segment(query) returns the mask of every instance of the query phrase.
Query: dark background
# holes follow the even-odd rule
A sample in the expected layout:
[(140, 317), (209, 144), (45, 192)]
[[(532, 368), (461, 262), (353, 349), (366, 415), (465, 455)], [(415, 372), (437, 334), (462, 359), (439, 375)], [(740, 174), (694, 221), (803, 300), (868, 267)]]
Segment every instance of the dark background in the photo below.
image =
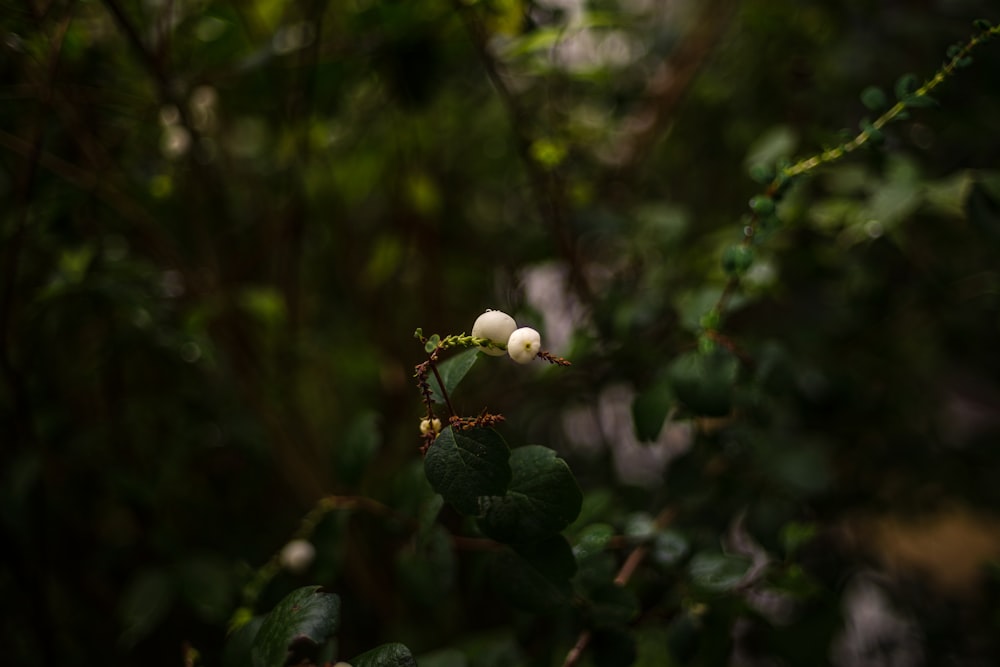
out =
[[(733, 418), (706, 422), (679, 411), (648, 450), (633, 443), (631, 397), (654, 391), (671, 360), (696, 346), (698, 323), (725, 283), (718, 257), (740, 237), (747, 200), (761, 187), (748, 176), (749, 163), (809, 155), (852, 135), (868, 111), (857, 96), (869, 84), (887, 91), (907, 71), (928, 78), (979, 18), (1000, 20), (995, 3), (968, 1), (455, 2), (93, 1), (5, 2), (0, 80), (0, 524), (2, 539), (0, 661), (13, 665), (178, 665), (188, 644), (215, 666), (243, 585), (295, 531), (299, 520), (323, 495), (368, 496), (412, 518), (429, 496), (418, 453), (421, 404), (411, 374), (424, 355), (412, 332), (460, 333), (486, 308), (501, 308), (542, 331), (544, 345), (575, 362), (569, 369), (517, 368), (503, 359), (481, 360), (455, 396), (467, 415), (488, 407), (509, 417), (501, 430), (512, 445), (543, 442), (568, 459), (587, 497), (582, 523), (601, 521), (622, 532), (630, 515), (676, 509), (675, 528), (696, 551), (751, 541), (777, 564), (768, 591), (796, 602), (784, 617), (759, 611), (747, 591), (718, 598), (688, 592), (685, 571), (654, 564), (635, 582), (643, 612), (631, 623), (646, 665), (688, 657), (696, 664), (988, 664), (997, 653), (1000, 462), (1000, 43), (987, 44), (933, 95), (940, 103), (889, 127), (882, 151), (864, 150), (797, 183), (779, 210), (784, 226), (767, 240), (723, 327), (744, 354)], [(383, 642), (405, 641), (417, 655), (458, 646), (421, 664), (559, 664), (577, 634), (573, 620), (556, 620), (542, 632), (497, 597), (475, 551), (414, 552), (407, 521), (347, 511), (331, 513), (316, 530), (317, 562), (303, 575), (280, 574), (264, 592), (257, 609), (264, 612), (294, 586), (320, 582), (343, 596), (342, 657)], [(857, 590), (874, 594), (890, 639), (858, 639)], [(466, 530), (447, 510), (441, 519), (455, 535)]]

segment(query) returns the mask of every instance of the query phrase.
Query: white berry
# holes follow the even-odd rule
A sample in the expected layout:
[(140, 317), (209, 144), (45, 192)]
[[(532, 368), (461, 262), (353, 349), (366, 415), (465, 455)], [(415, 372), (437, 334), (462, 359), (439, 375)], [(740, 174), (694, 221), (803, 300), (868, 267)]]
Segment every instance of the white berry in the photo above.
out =
[(541, 348), (540, 334), (536, 330), (529, 327), (523, 327), (515, 330), (511, 333), (507, 343), (507, 351), (510, 357), (516, 362), (522, 364), (526, 364), (532, 361), (537, 355)]
[(477, 318), (472, 328), (471, 335), (477, 338), (484, 338), (489, 340), (492, 344), (480, 348), (487, 354), (494, 356), (502, 356), (505, 352), (504, 347), (517, 326), (513, 318), (504, 312), (496, 310), (488, 310)]
[(422, 435), (427, 435), (431, 433), (437, 434), (441, 432), (442, 428), (442, 424), (439, 418), (428, 419), (424, 418), (420, 424), (420, 431)]
[(302, 539), (293, 539), (286, 544), (281, 551), (279, 559), (282, 565), (291, 572), (297, 574), (302, 572), (309, 567), (315, 556), (315, 548), (309, 541)]

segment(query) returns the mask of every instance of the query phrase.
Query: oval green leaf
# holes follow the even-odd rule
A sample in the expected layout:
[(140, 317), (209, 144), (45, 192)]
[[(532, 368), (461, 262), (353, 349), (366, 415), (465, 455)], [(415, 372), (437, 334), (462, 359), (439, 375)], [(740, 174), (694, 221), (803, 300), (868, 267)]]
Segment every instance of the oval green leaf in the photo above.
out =
[(469, 348), (449, 358), (436, 366), (444, 384), (444, 393), (442, 393), (440, 385), (436, 376), (432, 373), (429, 379), (432, 401), (441, 404), (445, 403), (444, 394), (450, 395), (480, 357), (479, 350), (475, 348)]
[(511, 480), (512, 472), (509, 463), (510, 451), (503, 439), (492, 429), (473, 429), (457, 432), (450, 426), (444, 429), (428, 450), (424, 461), (425, 473), (432, 487), (439, 494), (460, 513), (472, 516), (481, 516), (484, 499), (504, 495)]
[(266, 617), (257, 634), (251, 652), (253, 667), (284, 667), (293, 648), (305, 652), (316, 652), (332, 637), (339, 627), (340, 613), (340, 601), (337, 595), (320, 590), (321, 586), (310, 586), (297, 589), (284, 598)]
[(484, 497), (481, 502), (484, 513), (479, 524), (484, 533), (496, 540), (508, 543), (537, 541), (557, 533), (574, 521), (579, 514), (582, 503), (582, 493), (567, 464), (551, 449), (540, 446), (526, 446), (513, 450), (510, 459), (512, 477), (507, 494)]
[(381, 645), (358, 656), (350, 661), (351, 667), (417, 667), (417, 663), (409, 649), (400, 642)]

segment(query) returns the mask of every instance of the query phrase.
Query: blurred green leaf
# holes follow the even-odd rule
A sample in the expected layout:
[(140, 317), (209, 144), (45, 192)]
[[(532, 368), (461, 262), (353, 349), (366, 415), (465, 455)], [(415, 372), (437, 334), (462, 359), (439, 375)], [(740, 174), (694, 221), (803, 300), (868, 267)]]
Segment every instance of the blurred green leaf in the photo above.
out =
[(492, 556), (489, 562), (489, 578), (495, 591), (512, 605), (518, 608), (531, 611), (548, 611), (568, 603), (570, 590), (568, 578), (563, 576), (566, 568), (561, 564), (562, 558), (548, 559), (539, 549), (529, 554), (530, 560), (511, 550), (505, 550)]
[(881, 111), (888, 107), (888, 99), (885, 93), (879, 88), (875, 86), (869, 86), (863, 90), (860, 97), (863, 105), (870, 110), (875, 111)]
[(586, 605), (585, 610), (592, 624), (602, 628), (611, 628), (623, 626), (631, 622), (639, 612), (639, 602), (635, 594), (631, 589), (620, 586), (610, 580), (588, 588), (585, 593)]
[(738, 362), (732, 354), (720, 346), (710, 352), (688, 352), (675, 359), (668, 369), (669, 378), (675, 394), (680, 402), (694, 414), (704, 416), (724, 416), (730, 412), (732, 405), (733, 389), (738, 369)]
[(1000, 200), (979, 181), (975, 181), (969, 190), (965, 202), (965, 213), (970, 223), (980, 232), (995, 240), (1000, 240)]
[(688, 566), (688, 571), (693, 583), (702, 588), (715, 593), (722, 593), (730, 591), (740, 584), (749, 569), (751, 562), (746, 558), (734, 555), (705, 551), (700, 551), (693, 556)]
[(660, 379), (642, 391), (637, 393), (632, 405), (632, 413), (635, 426), (636, 436), (640, 441), (647, 442), (655, 441), (661, 433), (666, 418), (674, 404), (675, 399), (671, 384), (665, 379)]
[(656, 534), (651, 551), (651, 559), (656, 563), (662, 566), (668, 567), (676, 565), (681, 559), (687, 555), (689, 548), (689, 542), (681, 533), (671, 530), (666, 530)]
[(174, 596), (174, 585), (165, 571), (152, 569), (140, 572), (129, 584), (121, 601), (119, 611), (123, 629), (120, 640), (123, 645), (130, 647), (145, 638), (164, 618), (168, 612)]

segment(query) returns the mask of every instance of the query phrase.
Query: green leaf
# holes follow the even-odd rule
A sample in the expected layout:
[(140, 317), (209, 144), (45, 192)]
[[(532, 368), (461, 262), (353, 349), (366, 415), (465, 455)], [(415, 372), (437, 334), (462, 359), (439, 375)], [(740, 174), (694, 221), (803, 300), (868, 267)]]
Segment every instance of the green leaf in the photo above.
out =
[(620, 586), (609, 580), (593, 587), (587, 591), (587, 605), (586, 610), (591, 622), (596, 626), (605, 628), (625, 625), (634, 619), (639, 612), (640, 607), (639, 602), (635, 594), (631, 589)]
[(926, 94), (924, 95), (908, 95), (903, 101), (907, 107), (916, 108), (926, 108), (937, 107), (941, 104), (934, 98)]
[(978, 181), (974, 181), (969, 189), (964, 204), (965, 214), (971, 225), (980, 232), (995, 240), (1000, 238), (1000, 201), (992, 196), (988, 188)]
[(506, 550), (493, 556), (490, 562), (490, 579), (496, 592), (516, 608), (537, 612), (550, 610), (569, 603), (572, 590), (569, 581), (575, 569), (575, 562), (568, 545), (560, 535), (528, 546), (516, 545), (517, 552)]
[(575, 575), (577, 568), (577, 563), (569, 544), (564, 536), (557, 534), (536, 542), (512, 544), (511, 546), (519, 556), (550, 581), (557, 584), (568, 581)]
[(687, 539), (677, 531), (667, 530), (657, 534), (654, 540), (651, 552), (651, 559), (656, 563), (662, 566), (669, 567), (675, 565), (688, 553), (689, 545)]
[(614, 536), (614, 529), (609, 524), (599, 523), (588, 526), (582, 531), (578, 535), (574, 551), (581, 560), (586, 558), (594, 554), (603, 552)]
[(718, 593), (730, 591), (740, 583), (751, 565), (749, 559), (738, 556), (714, 552), (699, 552), (693, 556), (688, 567), (689, 574), (692, 580), (696, 585), (709, 591)]
[(637, 438), (643, 442), (652, 442), (658, 438), (668, 414), (675, 400), (670, 384), (666, 381), (660, 380), (650, 387), (636, 395), (632, 405), (632, 413)]
[(492, 429), (473, 429), (457, 432), (450, 426), (444, 429), (428, 450), (424, 463), (425, 474), (432, 487), (439, 494), (460, 513), (472, 516), (481, 516), (484, 510), (484, 500), (504, 495), (511, 480), (510, 451), (502, 438)]
[(314, 654), (333, 636), (339, 626), (340, 614), (340, 601), (337, 595), (320, 590), (321, 586), (310, 586), (297, 589), (281, 600), (265, 619), (256, 637), (251, 653), (253, 667), (284, 667), (293, 653)]
[(390, 643), (379, 646), (353, 658), (349, 663), (354, 667), (417, 667), (417, 663), (410, 651), (406, 646), (400, 643)]
[(265, 619), (265, 615), (254, 617), (234, 630), (228, 636), (223, 650), (222, 667), (245, 667), (252, 662), (251, 654), (254, 642)]
[(745, 244), (739, 243), (727, 247), (722, 256), (722, 266), (724, 270), (728, 275), (735, 276), (743, 275), (752, 266), (754, 259), (754, 253), (752, 248)]
[[(449, 358), (437, 366), (440, 375), (444, 383), (445, 393), (450, 395), (480, 357), (479, 350), (473, 348), (469, 348), (454, 356)], [(430, 384), (432, 399), (438, 403), (445, 403), (444, 396), (436, 376), (432, 373), (430, 377)]]
[(127, 588), (120, 604), (120, 616), (124, 629), (119, 640), (124, 646), (130, 647), (146, 637), (166, 616), (173, 601), (174, 589), (171, 581), (167, 574), (161, 570), (148, 570), (142, 572), (135, 577)]
[(696, 415), (707, 416), (726, 416), (732, 407), (732, 394), (738, 368), (738, 363), (734, 356), (724, 348), (719, 347), (707, 353), (692, 351), (677, 358), (668, 369), (668, 374), (676, 396), (685, 407)]
[(874, 111), (880, 111), (884, 109), (888, 106), (888, 99), (884, 92), (879, 88), (875, 86), (869, 86), (862, 91), (860, 98), (863, 105), (867, 108)]
[(501, 542), (529, 542), (546, 538), (568, 526), (579, 514), (582, 503), (582, 493), (568, 466), (553, 450), (540, 446), (527, 446), (513, 450), (510, 459), (512, 477), (506, 495), (495, 495), (481, 498), (484, 514), (479, 524), (484, 533)]
[(905, 101), (917, 88), (918, 80), (917, 76), (911, 73), (909, 73), (900, 77), (896, 82), (894, 90), (896, 96), (899, 101)]
[(620, 628), (596, 630), (592, 635), (590, 646), (595, 667), (631, 667), (635, 662), (638, 656), (636, 642), (631, 633)]

